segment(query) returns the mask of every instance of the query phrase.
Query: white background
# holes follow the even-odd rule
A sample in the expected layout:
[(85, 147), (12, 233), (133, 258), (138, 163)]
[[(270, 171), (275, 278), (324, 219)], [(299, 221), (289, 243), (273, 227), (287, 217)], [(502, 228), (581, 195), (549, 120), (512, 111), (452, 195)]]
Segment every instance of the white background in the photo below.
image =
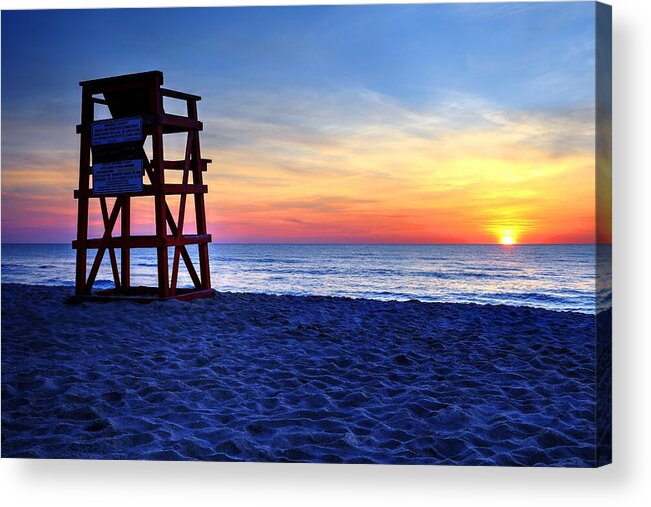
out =
[[(37, 505), (120, 505), (193, 505), (200, 504), (243, 505), (409, 505), (418, 504), (502, 506), (632, 506), (651, 505), (651, 450), (650, 395), (651, 345), (649, 297), (651, 172), (648, 155), (651, 148), (650, 104), (651, 82), (651, 3), (646, 0), (612, 0), (614, 25), (614, 186), (614, 464), (598, 470), (485, 468), (418, 466), (319, 465), (223, 463), (110, 462), (70, 460), (0, 460), (0, 497), (6, 506)], [(21, 2), (0, 0), (1, 8), (22, 8), (178, 6), (180, 2), (172, 0), (102, 2), (38, 1), (25, 0)], [(230, 1), (192, 1), (191, 5), (274, 5), (278, 1)], [(302, 4), (298, 1), (285, 0), (283, 4)]]

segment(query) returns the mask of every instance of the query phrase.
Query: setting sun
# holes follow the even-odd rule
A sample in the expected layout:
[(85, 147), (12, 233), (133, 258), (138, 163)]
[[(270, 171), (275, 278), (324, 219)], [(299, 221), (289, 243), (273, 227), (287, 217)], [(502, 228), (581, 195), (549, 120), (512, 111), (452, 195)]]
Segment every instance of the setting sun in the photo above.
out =
[(508, 234), (506, 234), (502, 236), (500, 241), (501, 245), (514, 245), (516, 242), (513, 236)]

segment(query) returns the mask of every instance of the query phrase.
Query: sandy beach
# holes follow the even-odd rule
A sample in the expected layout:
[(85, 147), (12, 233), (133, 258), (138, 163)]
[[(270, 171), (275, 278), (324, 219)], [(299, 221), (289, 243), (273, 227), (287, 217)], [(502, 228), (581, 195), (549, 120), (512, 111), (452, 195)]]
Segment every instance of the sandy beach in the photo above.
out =
[(378, 301), (325, 297), (277, 296), (243, 293), (218, 293), (215, 298), (190, 302), (157, 302), (146, 305), (129, 302), (67, 304), (71, 288), (2, 284), (2, 457), (247, 461), (544, 466), (595, 467), (595, 316), (522, 307)]

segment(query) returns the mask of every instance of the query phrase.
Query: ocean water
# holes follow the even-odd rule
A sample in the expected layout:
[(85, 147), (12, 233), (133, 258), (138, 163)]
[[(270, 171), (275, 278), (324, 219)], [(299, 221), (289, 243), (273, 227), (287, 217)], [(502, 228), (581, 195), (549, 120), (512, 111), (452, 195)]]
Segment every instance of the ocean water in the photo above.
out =
[[(385, 300), (418, 300), (428, 302), (451, 302), (529, 306), (561, 311), (591, 313), (610, 306), (610, 246), (580, 245), (519, 245), (506, 247), (497, 245), (350, 245), (258, 244), (211, 244), (210, 249), (212, 284), (218, 291), (261, 292), (272, 294), (322, 295)], [(48, 285), (74, 285), (75, 255), (69, 244), (2, 244), (2, 282)], [(132, 250), (132, 285), (157, 285), (156, 252), (152, 249)], [(107, 254), (94, 287), (101, 288), (113, 286)], [(178, 286), (192, 286), (182, 262)], [(189, 254), (196, 259), (196, 252), (191, 249)], [(601, 275), (598, 285), (595, 273)]]

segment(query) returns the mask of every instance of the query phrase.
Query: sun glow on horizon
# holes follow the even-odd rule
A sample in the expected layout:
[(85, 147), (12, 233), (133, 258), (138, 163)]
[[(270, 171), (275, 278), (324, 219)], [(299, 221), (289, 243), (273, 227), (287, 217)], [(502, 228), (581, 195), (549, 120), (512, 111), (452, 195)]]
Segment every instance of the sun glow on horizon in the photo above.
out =
[(500, 244), (504, 246), (509, 246), (517, 244), (517, 242), (515, 238), (511, 233), (506, 232), (501, 236), (500, 240)]

